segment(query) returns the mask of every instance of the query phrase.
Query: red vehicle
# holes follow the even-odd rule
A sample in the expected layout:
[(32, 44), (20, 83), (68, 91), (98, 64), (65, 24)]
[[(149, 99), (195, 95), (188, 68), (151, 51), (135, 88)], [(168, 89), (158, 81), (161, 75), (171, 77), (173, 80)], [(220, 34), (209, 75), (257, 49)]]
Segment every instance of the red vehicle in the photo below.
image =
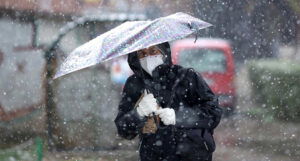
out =
[(219, 96), (219, 102), (220, 106), (226, 108), (227, 113), (234, 110), (236, 101), (236, 94), (234, 82), (235, 71), (234, 68), (234, 63), (231, 46), (227, 41), (220, 39), (198, 39), (195, 44), (195, 39), (186, 39), (177, 41), (172, 44), (172, 60), (174, 64), (178, 64), (184, 67), (188, 67), (193, 68), (200, 73), (215, 94)]

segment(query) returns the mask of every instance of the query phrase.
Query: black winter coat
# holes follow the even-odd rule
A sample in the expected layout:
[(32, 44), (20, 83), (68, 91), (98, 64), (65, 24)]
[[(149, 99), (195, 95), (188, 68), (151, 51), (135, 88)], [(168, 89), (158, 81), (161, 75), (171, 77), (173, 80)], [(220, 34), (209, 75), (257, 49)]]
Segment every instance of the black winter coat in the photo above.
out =
[[(123, 91), (122, 98), (119, 105), (119, 111), (115, 121), (119, 135), (127, 139), (132, 139), (139, 135), (140, 137), (140, 157), (142, 161), (157, 161), (161, 160), (168, 161), (182, 161), (189, 160), (194, 161), (211, 160), (213, 151), (215, 150), (215, 144), (213, 138), (213, 131), (220, 122), (222, 111), (219, 107), (217, 98), (199, 74), (191, 69), (187, 69), (171, 63), (171, 56), (168, 43), (161, 44), (167, 54), (168, 54), (164, 64), (157, 67), (153, 72), (152, 77), (142, 69), (135, 52), (128, 55), (128, 62), (134, 74), (127, 79)], [(144, 117), (140, 117), (134, 107), (137, 101), (143, 93), (144, 89), (148, 89), (154, 96), (163, 109), (168, 105), (175, 110), (176, 118), (176, 124), (167, 126), (162, 123), (156, 134), (142, 134), (141, 130), (147, 119)], [(175, 94), (173, 99), (169, 100), (174, 82), (181, 77), (181, 74), (185, 76), (178, 84), (174, 90)]]

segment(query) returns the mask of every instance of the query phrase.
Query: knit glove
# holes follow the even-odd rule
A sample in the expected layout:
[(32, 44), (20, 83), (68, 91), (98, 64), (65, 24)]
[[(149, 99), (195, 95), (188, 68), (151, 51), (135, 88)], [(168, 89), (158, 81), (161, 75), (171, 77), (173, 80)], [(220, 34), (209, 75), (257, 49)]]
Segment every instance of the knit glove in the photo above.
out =
[(176, 122), (175, 113), (174, 109), (170, 108), (161, 108), (154, 113), (160, 116), (158, 117), (160, 117), (162, 122), (166, 125), (175, 125)]
[(137, 107), (137, 113), (141, 116), (148, 116), (154, 112), (158, 109), (158, 105), (155, 98), (154, 97), (152, 93), (148, 94), (147, 93), (146, 91), (144, 94), (144, 96), (140, 102), (139, 103)]

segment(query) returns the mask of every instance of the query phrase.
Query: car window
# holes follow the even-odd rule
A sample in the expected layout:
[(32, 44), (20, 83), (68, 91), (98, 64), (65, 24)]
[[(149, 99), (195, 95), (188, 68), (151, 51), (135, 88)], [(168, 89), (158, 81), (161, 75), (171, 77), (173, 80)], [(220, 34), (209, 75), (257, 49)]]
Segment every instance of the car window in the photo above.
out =
[(180, 51), (179, 54), (179, 60), (178, 58), (179, 65), (181, 65), (185, 67), (194, 68), (196, 71), (201, 72), (225, 72), (226, 70), (226, 59), (224, 54), (223, 51), (219, 50), (207, 49), (197, 49), (193, 48), (195, 49), (185, 49)]

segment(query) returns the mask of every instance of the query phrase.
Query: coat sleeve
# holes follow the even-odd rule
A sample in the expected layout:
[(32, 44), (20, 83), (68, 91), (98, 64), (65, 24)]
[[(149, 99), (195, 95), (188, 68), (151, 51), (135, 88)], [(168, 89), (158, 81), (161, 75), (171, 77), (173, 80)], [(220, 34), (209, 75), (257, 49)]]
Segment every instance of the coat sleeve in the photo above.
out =
[(142, 94), (141, 90), (139, 86), (140, 84), (134, 76), (130, 76), (127, 80), (124, 87), (121, 100), (119, 104), (118, 113), (115, 122), (118, 132), (118, 134), (122, 137), (126, 139), (131, 139), (135, 138), (141, 129), (144, 125), (146, 121), (146, 117), (140, 117), (134, 107), (137, 101), (141, 95)]
[(188, 81), (185, 86), (188, 92), (187, 91), (186, 103), (180, 106), (176, 113), (176, 128), (205, 128), (213, 130), (215, 128), (216, 128), (220, 121), (222, 113), (222, 109), (218, 106), (218, 99), (211, 90), (202, 77), (195, 72), (193, 70), (189, 69), (186, 75), (186, 80)]

